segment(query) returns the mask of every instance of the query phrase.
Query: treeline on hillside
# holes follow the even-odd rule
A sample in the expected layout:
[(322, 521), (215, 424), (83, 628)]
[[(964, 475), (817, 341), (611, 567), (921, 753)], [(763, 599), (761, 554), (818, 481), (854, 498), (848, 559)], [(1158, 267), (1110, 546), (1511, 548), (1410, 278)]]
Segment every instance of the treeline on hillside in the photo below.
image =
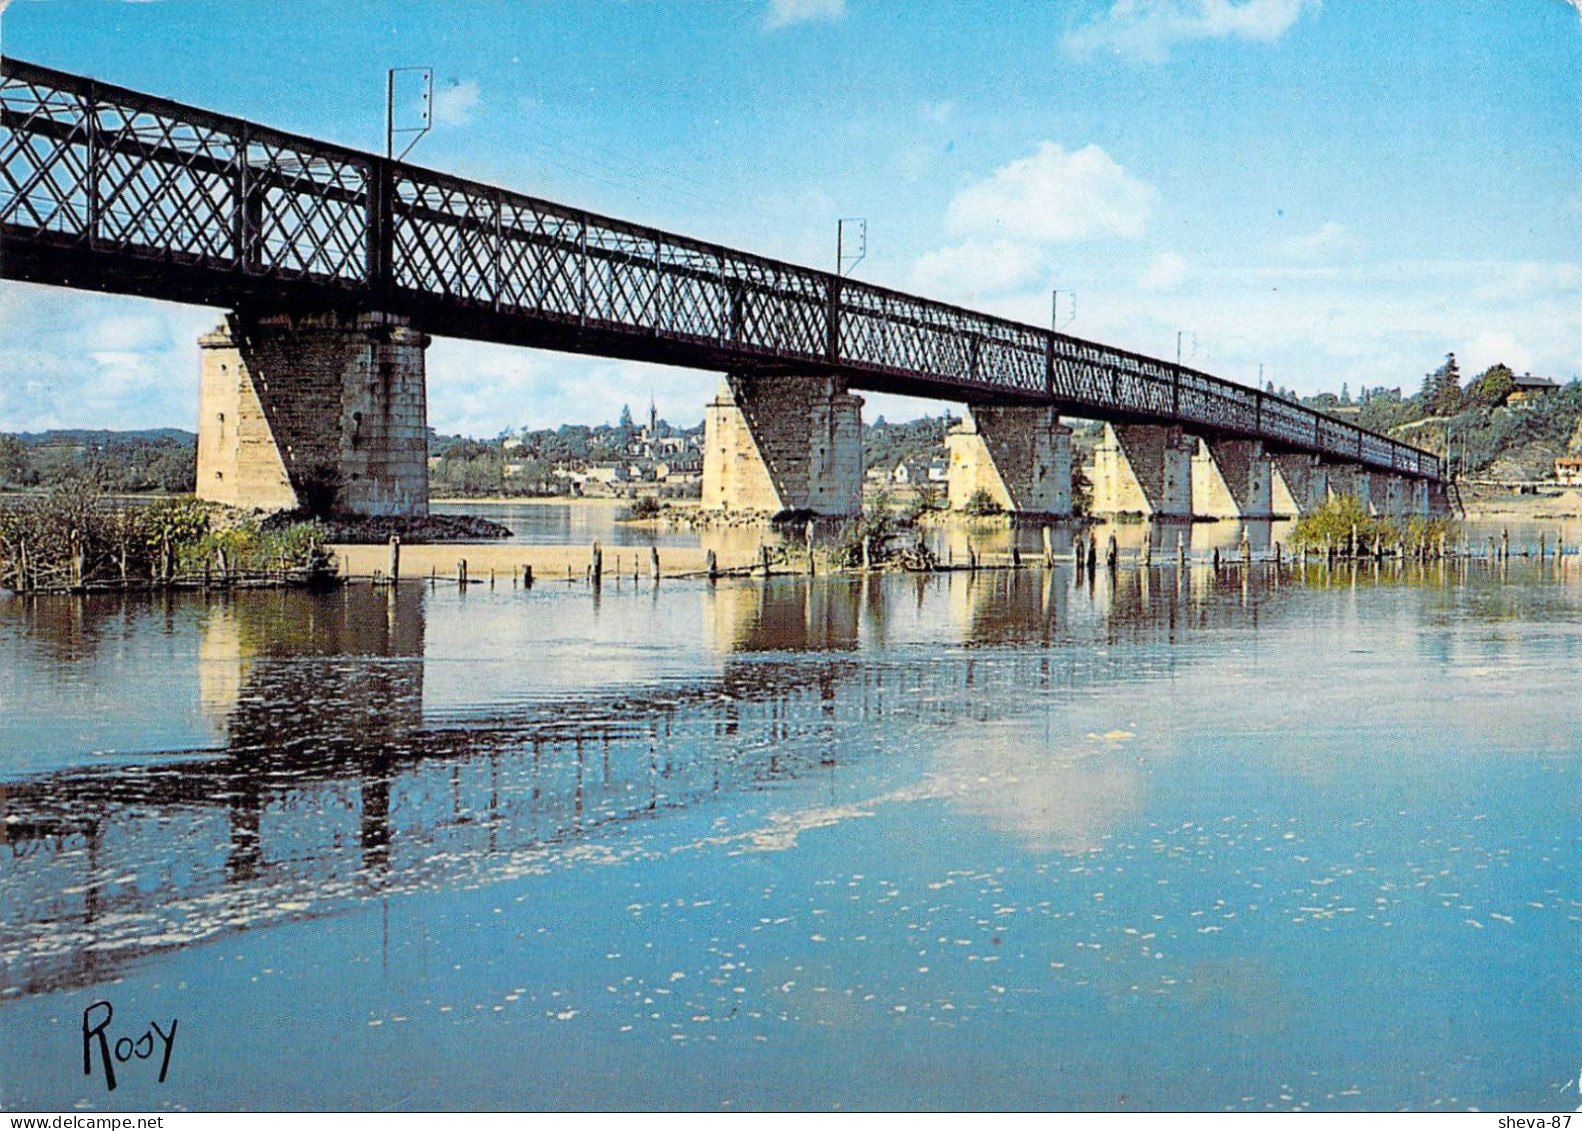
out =
[(1444, 363), (1424, 376), (1417, 394), (1403, 397), (1401, 388), (1365, 390), (1355, 402), (1344, 385), (1340, 395), (1324, 394), (1303, 399), (1304, 405), (1326, 412), (1342, 406), (1356, 406), (1347, 418), (1370, 430), (1387, 433), (1397, 430), (1408, 440), (1448, 454), (1455, 473), (1540, 478), (1550, 473), (1552, 457), (1567, 450), (1577, 436), (1582, 414), (1582, 385), (1576, 381), (1517, 403), (1510, 399), (1519, 388), (1515, 374), (1506, 364), (1494, 364), (1464, 383), (1454, 354), (1448, 354)]
[(881, 416), (863, 427), (863, 451), (865, 468), (881, 468), (888, 472), (902, 461), (926, 464), (935, 457), (943, 456), (945, 430), (958, 418), (947, 415), (939, 417), (926, 417), (902, 423), (889, 423)]
[(15, 489), (47, 488), (69, 482), (89, 482), (102, 491), (117, 493), (161, 491), (171, 493), (192, 493), (196, 480), (196, 435), (175, 428), (130, 432), (60, 430), (38, 433), (0, 434), (0, 488)]

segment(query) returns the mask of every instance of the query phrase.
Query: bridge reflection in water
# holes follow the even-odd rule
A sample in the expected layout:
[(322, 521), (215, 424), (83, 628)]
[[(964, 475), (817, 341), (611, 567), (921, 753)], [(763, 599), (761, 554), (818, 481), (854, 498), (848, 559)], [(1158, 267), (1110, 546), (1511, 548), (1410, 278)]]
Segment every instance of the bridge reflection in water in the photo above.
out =
[[(510, 701), (508, 706), (449, 713), (424, 704), (428, 618), (455, 614), (457, 597), (410, 584), (392, 592), (355, 587), (330, 596), (278, 593), (167, 600), (161, 616), (127, 617), (127, 605), (66, 598), (0, 602), (0, 616), (22, 620), (30, 645), (78, 661), (112, 638), (134, 650), (173, 634), (198, 654), (199, 703), (224, 736), (218, 749), (164, 750), (129, 760), (22, 775), (7, 767), (0, 794), (0, 992), (14, 995), (100, 981), (131, 958), (238, 929), (331, 912), (377, 894), (535, 873), (625, 824), (707, 805), (711, 799), (817, 775), (862, 774), (862, 761), (896, 756), (904, 727), (1013, 714), (1026, 689), (1074, 688), (1115, 675), (1120, 661), (1095, 644), (1172, 642), (1196, 630), (1255, 629), (1299, 578), (1260, 565), (1250, 570), (1129, 570), (1076, 582), (1069, 570), (821, 579), (781, 578), (668, 588), (665, 600), (701, 602), (706, 670), (693, 675)], [(1162, 649), (1150, 674), (1168, 679), (1175, 658)], [(1308, 570), (1305, 580), (1347, 584), (1347, 575)], [(514, 596), (499, 596), (506, 616), (525, 617)], [(603, 594), (604, 616), (621, 596)]]

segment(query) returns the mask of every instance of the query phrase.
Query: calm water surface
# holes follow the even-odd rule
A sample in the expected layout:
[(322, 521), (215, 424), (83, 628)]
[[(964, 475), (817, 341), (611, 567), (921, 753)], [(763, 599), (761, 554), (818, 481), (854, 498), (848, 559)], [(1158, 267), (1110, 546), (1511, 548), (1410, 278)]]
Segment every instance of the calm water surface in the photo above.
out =
[[(0, 601), (0, 1107), (17, 1108), (977, 1108), (1178, 1109), (1574, 1109), (1582, 1051), (1582, 790), (1579, 785), (1582, 578), (1534, 560), (1507, 569), (1223, 570), (1156, 568), (1078, 584), (1069, 570), (632, 586), (376, 590)], [(112, 1038), (178, 1019), (166, 1081), (133, 1051), (113, 1093), (82, 1069), (82, 1012), (97, 999), (113, 1003)]]

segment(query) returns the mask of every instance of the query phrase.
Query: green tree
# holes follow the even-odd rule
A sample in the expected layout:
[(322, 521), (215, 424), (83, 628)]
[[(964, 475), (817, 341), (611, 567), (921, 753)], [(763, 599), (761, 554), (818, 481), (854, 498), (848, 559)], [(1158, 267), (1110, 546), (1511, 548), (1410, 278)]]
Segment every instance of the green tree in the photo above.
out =
[(1421, 398), (1421, 410), (1428, 415), (1447, 416), (1459, 412), (1462, 406), (1462, 397), (1459, 368), (1453, 353), (1448, 353), (1444, 364), (1434, 371), (1425, 375)]
[(22, 486), (27, 484), (29, 467), (26, 448), (19, 438), (11, 435), (0, 435), (0, 485)]
[(1506, 399), (1516, 388), (1513, 372), (1502, 362), (1489, 367), (1467, 387), (1467, 398), (1471, 403), (1484, 408), (1493, 408), (1504, 404)]

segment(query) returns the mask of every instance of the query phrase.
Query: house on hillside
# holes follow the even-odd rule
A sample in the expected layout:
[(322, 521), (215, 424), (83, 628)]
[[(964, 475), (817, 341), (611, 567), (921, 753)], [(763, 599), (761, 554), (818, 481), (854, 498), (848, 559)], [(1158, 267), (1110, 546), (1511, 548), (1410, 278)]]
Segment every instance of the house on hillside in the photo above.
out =
[(1554, 477), (1559, 484), (1565, 486), (1582, 486), (1582, 456), (1561, 456), (1554, 459)]
[(1515, 388), (1507, 397), (1505, 403), (1511, 406), (1516, 406), (1534, 401), (1553, 392), (1559, 388), (1559, 384), (1551, 378), (1537, 377), (1528, 372), (1514, 377)]

